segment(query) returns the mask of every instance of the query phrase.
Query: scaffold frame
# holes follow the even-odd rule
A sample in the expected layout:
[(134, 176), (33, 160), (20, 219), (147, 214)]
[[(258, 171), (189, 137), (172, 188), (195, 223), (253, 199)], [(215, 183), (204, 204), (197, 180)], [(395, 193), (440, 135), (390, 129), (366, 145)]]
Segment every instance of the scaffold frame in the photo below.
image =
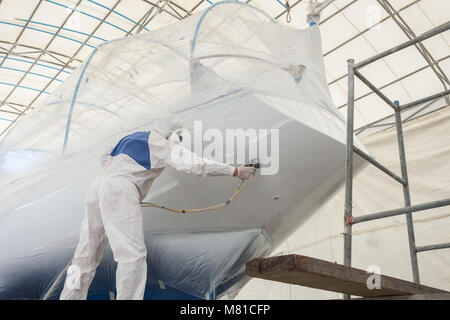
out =
[[(407, 164), (401, 116), (401, 112), (407, 109), (450, 94), (448, 87), (443, 91), (414, 101), (401, 106), (398, 100), (392, 101), (358, 71), (362, 67), (408, 47), (415, 45), (429, 38), (444, 32), (450, 29), (450, 21), (417, 37), (362, 61), (357, 63), (352, 59), (348, 59), (348, 92), (346, 158), (345, 191), (344, 226), (344, 265), (350, 267), (352, 255), (352, 226), (355, 224), (398, 215), (406, 215), (409, 247), (413, 278), (414, 283), (420, 283), (420, 277), (418, 264), (417, 253), (432, 250), (450, 248), (450, 243), (445, 243), (422, 246), (416, 246), (412, 213), (440, 207), (450, 205), (450, 198), (416, 205), (411, 205), (411, 200), (407, 168)], [(354, 127), (355, 77), (357, 77), (394, 110), (397, 139), (401, 172), (401, 176), (399, 176), (369, 155), (353, 145)], [(355, 217), (352, 214), (353, 190), (353, 156), (354, 152), (367, 161), (398, 182), (402, 185), (404, 202), (405, 206), (401, 208)], [(344, 299), (350, 299), (350, 295), (344, 295)]]

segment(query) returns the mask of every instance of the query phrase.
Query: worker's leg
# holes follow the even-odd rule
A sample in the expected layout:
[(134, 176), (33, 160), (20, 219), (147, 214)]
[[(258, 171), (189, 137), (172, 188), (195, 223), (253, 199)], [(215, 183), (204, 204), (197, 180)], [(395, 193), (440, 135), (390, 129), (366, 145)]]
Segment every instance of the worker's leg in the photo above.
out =
[(118, 264), (116, 274), (116, 278), (117, 300), (136, 300), (143, 299), (146, 283), (147, 270), (146, 257), (147, 251), (144, 240), (143, 226), (139, 192), (134, 184), (122, 178), (112, 178), (102, 183), (100, 187), (100, 208), (105, 230), (113, 253), (114, 259)]
[[(107, 241), (106, 235), (104, 231), (103, 224), (98, 203), (96, 183), (93, 183), (88, 189), (85, 199), (85, 215), (81, 225), (80, 238), (79, 242), (72, 260), (72, 268), (79, 268), (73, 271), (73, 275), (68, 273), (64, 287), (60, 297), (61, 300), (86, 300), (89, 287), (94, 277), (96, 269), (101, 261), (106, 247)], [(78, 273), (80, 277), (78, 281)]]

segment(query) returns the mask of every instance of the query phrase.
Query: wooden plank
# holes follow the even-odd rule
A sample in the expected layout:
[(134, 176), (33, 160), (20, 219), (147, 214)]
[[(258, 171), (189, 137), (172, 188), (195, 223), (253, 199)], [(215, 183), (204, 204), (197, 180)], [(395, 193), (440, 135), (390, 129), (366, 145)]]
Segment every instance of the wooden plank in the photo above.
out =
[(246, 263), (246, 274), (252, 277), (276, 281), (330, 291), (365, 297), (411, 295), (428, 294), (447, 293), (446, 291), (383, 275), (380, 276), (381, 289), (369, 289), (367, 285), (369, 274), (364, 270), (349, 267), (339, 264), (300, 255), (292, 254), (265, 258), (258, 258), (250, 260)]
[(357, 298), (354, 300), (450, 300), (450, 293), (440, 293), (436, 294), (427, 294), (413, 295), (391, 296), (371, 297), (361, 298)]

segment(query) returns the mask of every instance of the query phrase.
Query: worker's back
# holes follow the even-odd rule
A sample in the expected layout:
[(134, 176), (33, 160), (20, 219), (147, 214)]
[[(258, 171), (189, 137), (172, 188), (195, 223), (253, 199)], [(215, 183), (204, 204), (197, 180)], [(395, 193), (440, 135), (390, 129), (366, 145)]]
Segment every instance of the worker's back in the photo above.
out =
[(161, 139), (163, 137), (155, 131), (146, 131), (142, 132), (136, 132), (123, 137), (114, 147), (110, 153), (106, 155), (104, 166), (98, 176), (99, 179), (118, 177), (124, 177), (136, 185), (142, 200), (148, 192), (154, 179), (160, 175), (164, 168), (161, 167), (152, 169), (149, 142), (149, 137)]

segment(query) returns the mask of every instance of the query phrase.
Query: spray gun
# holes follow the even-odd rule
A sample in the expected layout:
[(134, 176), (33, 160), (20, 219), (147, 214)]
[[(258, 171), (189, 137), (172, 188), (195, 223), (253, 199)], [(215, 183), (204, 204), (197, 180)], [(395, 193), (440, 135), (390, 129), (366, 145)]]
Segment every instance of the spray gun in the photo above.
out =
[(254, 167), (255, 169), (259, 169), (261, 166), (262, 165), (258, 162), (256, 161), (243, 165), (246, 167)]
[[(253, 160), (246, 164), (243, 165), (246, 167), (252, 167), (256, 169), (260, 169), (261, 168), (261, 164), (256, 160)], [(237, 190), (240, 190), (243, 184), (245, 185), (249, 182), (243, 179), (240, 179), (238, 186), (237, 185)], [(250, 177), (249, 181), (251, 179)]]

